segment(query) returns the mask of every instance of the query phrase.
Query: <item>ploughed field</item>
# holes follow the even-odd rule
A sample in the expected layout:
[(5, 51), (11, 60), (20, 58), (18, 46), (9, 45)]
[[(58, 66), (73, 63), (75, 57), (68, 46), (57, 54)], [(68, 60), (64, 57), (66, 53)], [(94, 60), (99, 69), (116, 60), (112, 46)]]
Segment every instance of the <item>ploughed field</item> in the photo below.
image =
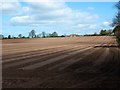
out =
[(116, 41), (114, 36), (80, 36), (82, 37), (69, 38), (71, 37), (60, 38), (28, 39), (15, 39), (3, 40), (2, 47), (2, 76), (3, 81), (2, 82), (3, 88), (118, 88), (120, 85), (120, 51), (119, 47), (117, 47)]

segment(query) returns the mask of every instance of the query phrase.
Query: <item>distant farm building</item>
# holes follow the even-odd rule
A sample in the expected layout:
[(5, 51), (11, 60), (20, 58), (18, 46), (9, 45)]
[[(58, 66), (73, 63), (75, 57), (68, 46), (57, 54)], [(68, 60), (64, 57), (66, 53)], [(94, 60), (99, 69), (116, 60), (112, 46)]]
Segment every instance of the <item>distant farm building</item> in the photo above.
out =
[(71, 34), (70, 37), (77, 37), (77, 35), (75, 34)]

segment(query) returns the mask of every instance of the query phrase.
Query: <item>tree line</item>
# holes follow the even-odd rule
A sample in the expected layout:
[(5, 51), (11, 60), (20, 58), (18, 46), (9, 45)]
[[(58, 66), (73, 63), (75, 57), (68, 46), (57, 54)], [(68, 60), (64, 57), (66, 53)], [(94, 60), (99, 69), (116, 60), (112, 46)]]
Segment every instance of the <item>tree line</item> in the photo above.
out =
[(17, 37), (10, 35), (6, 36), (8, 37), (3, 37), (5, 36), (1, 34), (0, 37), (0, 39), (12, 39), (15, 38), (13, 39), (20, 38), (42, 38), (55, 37), (66, 37), (66, 35), (61, 35), (59, 36), (57, 32), (49, 33), (43, 32), (39, 34), (38, 33), (37, 35), (35, 30), (31, 30), (28, 34), (28, 36), (27, 37), (21, 34), (20, 33)]
[[(59, 36), (57, 32), (49, 33), (43, 32), (39, 34), (38, 33), (37, 35), (35, 30), (31, 30), (28, 34), (28, 36), (26, 37), (21, 34), (20, 34), (16, 37), (15, 37), (11, 35), (7, 35), (9, 36), (5, 37), (2, 35), (0, 35), (0, 39), (12, 39), (15, 38), (13, 39), (18, 38), (43, 38), (56, 37), (67, 37), (70, 35), (63, 35)], [(93, 34), (87, 34), (83, 36), (102, 36), (107, 35), (111, 36), (109, 35), (114, 35), (112, 30), (102, 30), (98, 33), (100, 34), (95, 33)], [(75, 35), (78, 36), (82, 36), (80, 35)]]
[(92, 34), (87, 34), (83, 36), (113, 36), (114, 34), (113, 30), (109, 29), (110, 30), (103, 29), (102, 30), (101, 29), (99, 33), (94, 32), (96, 33)]
[(31, 30), (33, 31), (29, 32), (29, 38), (39, 38), (43, 37), (41, 38), (52, 37), (59, 37), (57, 32), (54, 32), (50, 34), (51, 33), (48, 34), (44, 32), (43, 32), (40, 34), (36, 34), (36, 31), (35, 30)]
[(115, 6), (118, 12), (117, 13), (114, 19), (113, 20), (112, 26), (114, 27), (113, 32), (115, 33), (117, 42), (118, 42), (118, 43), (120, 47), (120, 0)]

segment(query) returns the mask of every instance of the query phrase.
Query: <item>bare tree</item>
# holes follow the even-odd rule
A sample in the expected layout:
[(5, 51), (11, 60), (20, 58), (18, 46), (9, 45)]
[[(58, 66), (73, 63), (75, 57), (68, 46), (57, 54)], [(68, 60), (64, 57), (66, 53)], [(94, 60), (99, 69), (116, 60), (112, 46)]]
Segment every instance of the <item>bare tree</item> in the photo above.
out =
[(36, 34), (35, 30), (31, 30), (31, 32), (29, 32), (29, 37), (33, 38), (37, 37), (36, 36), (35, 32)]
[(42, 37), (45, 38), (46, 37), (46, 33), (44, 32), (42, 32)]
[(39, 34), (38, 33), (37, 38), (40, 38), (41, 36), (41, 34)]
[(117, 8), (118, 12), (114, 19), (113, 20), (112, 26), (114, 27), (119, 26), (120, 26), (120, 1), (114, 6)]

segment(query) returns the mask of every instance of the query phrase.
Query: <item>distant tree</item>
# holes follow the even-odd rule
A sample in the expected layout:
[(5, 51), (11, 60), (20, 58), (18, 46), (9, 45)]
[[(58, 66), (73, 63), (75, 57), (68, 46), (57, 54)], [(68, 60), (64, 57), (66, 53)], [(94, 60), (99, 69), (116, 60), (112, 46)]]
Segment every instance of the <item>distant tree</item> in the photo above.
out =
[(35, 32), (36, 34), (35, 30), (33, 30), (31, 31), (32, 37), (33, 38), (37, 37), (36, 36)]
[(27, 38), (24, 36), (22, 36), (22, 38)]
[(65, 37), (68, 37), (66, 36), (68, 35), (64, 34)]
[(61, 35), (60, 37), (65, 37), (65, 35)]
[(18, 37), (13, 37), (15, 39)]
[(52, 32), (54, 33), (48, 35), (51, 37), (58, 37), (58, 36), (57, 32)]
[(112, 30), (101, 30), (100, 33), (100, 35), (112, 35), (113, 31), (112, 33)]
[(100, 35), (106, 35), (106, 30), (101, 30), (100, 33)]
[(48, 37), (58, 37), (58, 36), (57, 32), (53, 32), (52, 34), (48, 34)]
[(93, 36), (97, 36), (97, 35), (96, 31), (93, 35)]
[(46, 37), (46, 33), (44, 32), (42, 32), (42, 37), (45, 38)]
[(8, 39), (11, 39), (11, 35), (8, 35)]
[(22, 38), (22, 34), (20, 34), (19, 33), (18, 38)]
[(57, 32), (53, 32), (52, 34), (54, 37), (58, 37), (58, 33)]
[(52, 37), (52, 33), (51, 35), (49, 32), (48, 37)]
[(8, 39), (8, 37), (4, 37), (4, 39)]
[(41, 36), (41, 34), (39, 34), (38, 33), (37, 38), (40, 38)]
[(36, 34), (35, 30), (31, 30), (31, 32), (29, 32), (29, 37), (33, 38), (37, 37), (36, 36), (35, 32)]
[(45, 33), (45, 37), (51, 37), (51, 34), (49, 33)]
[(110, 29), (111, 30), (107, 30), (108, 35), (112, 35), (113, 33), (114, 32)]

